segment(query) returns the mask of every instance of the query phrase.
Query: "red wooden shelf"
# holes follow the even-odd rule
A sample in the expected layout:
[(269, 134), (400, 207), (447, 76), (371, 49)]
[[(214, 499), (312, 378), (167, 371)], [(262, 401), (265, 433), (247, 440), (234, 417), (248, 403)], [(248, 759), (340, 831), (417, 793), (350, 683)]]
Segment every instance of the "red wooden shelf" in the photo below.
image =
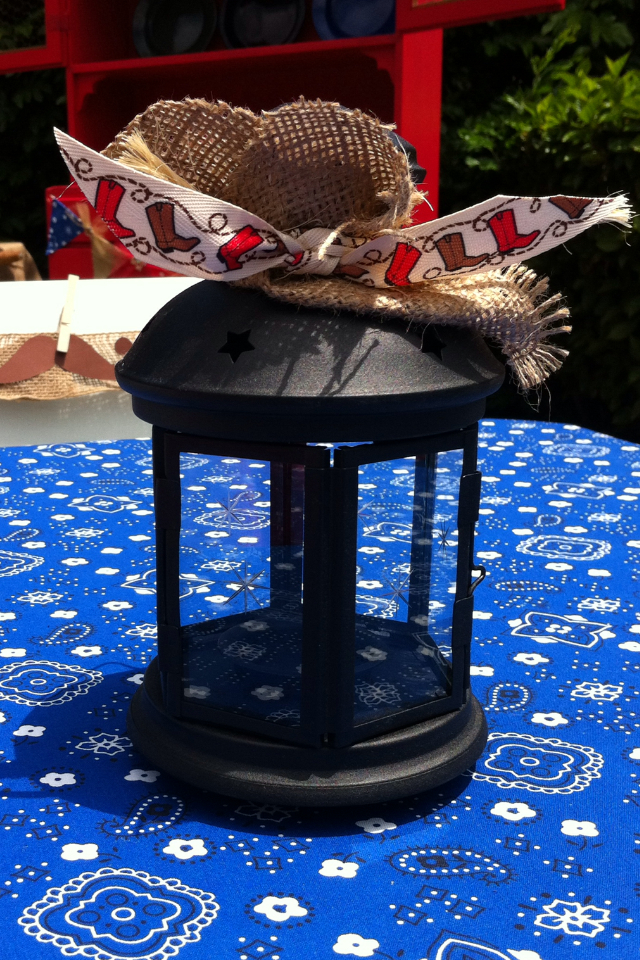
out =
[(293, 60), (316, 54), (323, 60), (333, 54), (339, 57), (342, 54), (357, 50), (375, 57), (382, 51), (393, 50), (396, 40), (396, 34), (390, 34), (371, 37), (341, 39), (325, 41), (317, 40), (306, 41), (283, 45), (257, 47), (238, 49), (216, 49), (199, 53), (143, 58), (138, 57), (119, 60), (109, 60), (98, 62), (72, 63), (69, 68), (76, 74), (94, 71), (130, 71), (172, 69), (182, 66), (191, 67), (200, 64), (224, 64), (235, 61), (244, 61)]
[(181, 100), (186, 97), (223, 100), (258, 111), (271, 109), (302, 96), (339, 102), (368, 111), (387, 123), (395, 121), (398, 131), (416, 147), (418, 158), (428, 171), (424, 187), (433, 209), (423, 203), (415, 220), (436, 217), (439, 171), (442, 55), (442, 27), (561, 9), (565, 0), (396, 0), (396, 34), (327, 41), (318, 40), (311, 14), (313, 0), (307, 0), (307, 15), (298, 41), (288, 45), (231, 50), (224, 49), (218, 29), (210, 50), (193, 54), (145, 58), (137, 57), (132, 36), (132, 19), (138, 0), (44, 0), (46, 15), (46, 46), (0, 54), (0, 73), (55, 65), (66, 68), (69, 133), (95, 149), (102, 149), (134, 116), (159, 99)]
[(467, 25), (494, 20), (548, 13), (564, 9), (565, 0), (397, 0), (396, 11), (396, 30), (401, 31), (416, 29), (431, 29)]
[[(364, 107), (388, 123), (394, 120), (394, 79), (397, 45), (396, 35), (368, 38), (325, 41), (314, 40), (288, 45), (237, 50), (215, 50), (192, 55), (74, 63), (68, 67), (69, 133), (99, 150), (135, 115), (156, 99), (181, 99), (186, 96), (225, 100), (257, 110), (271, 108), (301, 96), (339, 101), (350, 107)], [(433, 66), (440, 71), (439, 56)]]

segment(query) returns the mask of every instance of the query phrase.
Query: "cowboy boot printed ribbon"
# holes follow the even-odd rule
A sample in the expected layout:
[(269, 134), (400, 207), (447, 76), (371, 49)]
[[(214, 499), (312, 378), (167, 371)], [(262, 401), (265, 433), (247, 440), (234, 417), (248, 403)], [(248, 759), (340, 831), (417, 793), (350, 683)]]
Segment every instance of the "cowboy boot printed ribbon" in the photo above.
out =
[(494, 270), (514, 264), (559, 245), (598, 222), (629, 223), (629, 203), (623, 196), (596, 198), (547, 197), (537, 198), (499, 196), (438, 220), (388, 232), (373, 239), (354, 238), (323, 228), (284, 234), (250, 211), (187, 187), (146, 174), (97, 153), (57, 130), (56, 139), (72, 176), (106, 222), (136, 258), (195, 278), (234, 281), (277, 267), (288, 273), (334, 274), (372, 287), (409, 286), (433, 279)]
[(526, 249), (536, 240), (541, 231), (535, 230), (526, 235), (518, 233), (513, 209), (507, 209), (496, 214), (488, 220), (488, 224), (497, 242), (499, 251), (503, 253), (510, 253), (516, 250)]
[(220, 248), (217, 255), (219, 260), (225, 265), (229, 271), (238, 270), (242, 269), (241, 257), (249, 253), (263, 243), (262, 238), (252, 226), (245, 226), (225, 243)]
[(196, 237), (185, 238), (177, 234), (175, 228), (175, 208), (173, 204), (164, 202), (158, 202), (146, 208), (146, 213), (158, 247), (163, 253), (182, 252), (188, 252), (202, 242)]
[(591, 201), (589, 198), (579, 198), (559, 196), (549, 197), (549, 201), (567, 214), (572, 219), (576, 219), (580, 218), (585, 209)]
[(385, 282), (392, 286), (408, 286), (410, 283), (409, 276), (412, 270), (420, 258), (420, 251), (414, 246), (402, 242), (397, 244), (391, 263), (385, 274)]
[(128, 239), (135, 236), (134, 232), (121, 224), (117, 217), (118, 209), (126, 190), (116, 181), (106, 178), (99, 181), (93, 205), (96, 211), (105, 222), (113, 234), (120, 240)]
[(444, 262), (447, 272), (453, 273), (461, 270), (467, 267), (476, 268), (487, 260), (489, 253), (483, 253), (472, 257), (467, 254), (465, 248), (463, 234), (458, 232), (446, 235), (435, 242), (436, 247)]

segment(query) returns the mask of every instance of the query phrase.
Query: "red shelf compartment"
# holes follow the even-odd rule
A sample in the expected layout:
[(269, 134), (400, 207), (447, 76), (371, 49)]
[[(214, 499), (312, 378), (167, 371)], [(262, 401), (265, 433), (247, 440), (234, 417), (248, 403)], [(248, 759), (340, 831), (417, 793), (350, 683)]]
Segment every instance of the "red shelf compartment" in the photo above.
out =
[(275, 107), (303, 95), (328, 100), (338, 100), (346, 105), (369, 110), (386, 122), (392, 122), (394, 117), (394, 73), (397, 39), (392, 35), (363, 40), (313, 41), (289, 45), (238, 50), (212, 51), (191, 55), (72, 64), (68, 72), (69, 133), (96, 149), (102, 149), (126, 123), (149, 104), (159, 99), (181, 99), (188, 96), (224, 100), (256, 110)]

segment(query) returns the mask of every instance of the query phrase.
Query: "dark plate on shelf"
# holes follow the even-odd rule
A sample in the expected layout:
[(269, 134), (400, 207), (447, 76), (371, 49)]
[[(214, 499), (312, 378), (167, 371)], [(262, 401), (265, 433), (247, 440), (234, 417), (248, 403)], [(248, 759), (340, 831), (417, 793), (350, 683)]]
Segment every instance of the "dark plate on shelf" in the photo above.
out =
[(214, 0), (140, 0), (135, 12), (132, 26), (134, 43), (139, 54), (143, 57), (183, 54), (201, 51), (207, 47), (215, 31), (217, 20), (217, 9)]
[(395, 32), (395, 0), (314, 0), (312, 11), (314, 25), (320, 38), (326, 40), (391, 33)]
[(221, 31), (226, 47), (233, 48), (279, 45), (293, 42), (301, 29), (305, 13), (305, 0), (224, 0), (221, 17)]

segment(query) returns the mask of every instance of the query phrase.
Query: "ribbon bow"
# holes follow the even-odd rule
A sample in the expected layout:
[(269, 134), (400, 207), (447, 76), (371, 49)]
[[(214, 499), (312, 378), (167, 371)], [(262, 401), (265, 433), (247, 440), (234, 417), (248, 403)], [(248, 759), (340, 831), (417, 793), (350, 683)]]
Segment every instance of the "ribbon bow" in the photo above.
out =
[(630, 210), (626, 197), (584, 198), (554, 196), (541, 198), (497, 196), (453, 215), (409, 228), (387, 231), (371, 238), (346, 236), (340, 229), (315, 228), (284, 233), (249, 211), (181, 184), (166, 181), (99, 154), (56, 129), (56, 139), (71, 174), (109, 228), (138, 259), (193, 277), (223, 281), (239, 280), (276, 267), (288, 274), (334, 275), (376, 288), (408, 287), (431, 280), (493, 270), (514, 264), (561, 244), (599, 221), (628, 225)]

